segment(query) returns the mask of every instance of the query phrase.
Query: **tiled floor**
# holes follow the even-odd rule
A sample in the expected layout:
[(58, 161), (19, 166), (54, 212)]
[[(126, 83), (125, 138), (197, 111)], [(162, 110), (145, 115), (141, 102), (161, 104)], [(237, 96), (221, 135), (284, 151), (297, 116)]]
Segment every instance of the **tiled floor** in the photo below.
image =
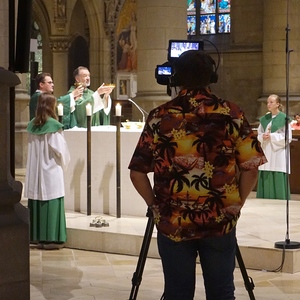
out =
[[(90, 300), (124, 300), (129, 298), (132, 287), (131, 279), (136, 267), (137, 257), (68, 249), (66, 248), (58, 251), (44, 251), (32, 249), (30, 253), (31, 261), (31, 300), (39, 300), (43, 299), (52, 300), (68, 300), (73, 299)], [(300, 274), (272, 273), (261, 271), (247, 270), (249, 276), (253, 279), (255, 286), (253, 293), (256, 300), (298, 300), (300, 297)], [(160, 299), (163, 289), (163, 280), (160, 263), (160, 259), (147, 259), (137, 299), (146, 300)], [(235, 270), (236, 299), (241, 300), (251, 299), (244, 286), (244, 282), (239, 269)], [(200, 268), (198, 265), (197, 274), (197, 290), (195, 299), (204, 299), (203, 292), (203, 288)]]
[[(104, 252), (94, 251), (87, 251), (71, 248), (50, 251), (37, 249), (31, 245), (30, 256), (31, 300), (69, 300), (73, 299), (90, 300), (128, 300), (133, 285), (132, 278), (135, 271), (138, 259), (138, 255), (130, 255), (114, 254), (109, 251)], [(285, 240), (286, 202), (278, 200), (264, 200), (255, 198), (255, 193), (252, 193), (246, 203), (239, 221), (237, 235), (240, 248), (245, 247), (252, 247), (257, 248), (257, 260), (261, 254), (259, 249), (267, 248), (272, 249), (275, 241)], [(247, 252), (243, 260), (247, 262), (247, 274), (252, 278), (255, 285), (253, 293), (256, 300), (300, 300), (300, 272), (292, 274), (288, 273), (249, 269), (249, 260)], [(75, 236), (87, 236), (91, 233), (103, 232), (99, 239), (105, 239), (110, 234), (118, 234), (123, 237), (122, 242), (109, 240), (117, 247), (118, 242), (124, 249), (129, 247), (126, 241), (130, 234), (139, 236), (141, 241), (148, 218), (123, 217), (119, 219), (109, 216), (104, 216), (110, 223), (110, 227), (97, 229), (89, 227), (89, 223), (93, 217), (67, 211), (67, 220), (68, 232), (74, 235), (70, 230), (80, 230), (82, 235), (76, 232)], [(163, 291), (163, 278), (160, 260), (156, 258), (147, 258), (137, 299), (146, 300), (159, 300)], [(290, 235), (292, 240), (300, 241), (300, 195), (293, 195), (289, 205)], [(251, 299), (244, 285), (244, 281), (240, 269), (236, 268), (235, 272), (236, 300), (242, 300)], [(205, 299), (200, 265), (197, 265), (197, 282), (195, 299)], [(281, 254), (279, 258), (274, 259), (274, 268), (280, 265)], [(75, 243), (74, 236), (70, 236), (70, 244)], [(139, 247), (135, 246), (135, 250), (139, 251)], [(157, 245), (152, 245), (155, 249)]]
[[(31, 300), (63, 300), (67, 299), (98, 300), (128, 300), (133, 286), (131, 281), (137, 265), (138, 256), (124, 255), (93, 251), (86, 251), (68, 248), (50, 251), (36, 249), (32, 245), (30, 253), (31, 295)], [(241, 245), (268, 246), (274, 242), (280, 240), (285, 229), (279, 232), (276, 224), (278, 219), (284, 219), (284, 202), (281, 201), (269, 204), (266, 200), (260, 202), (254, 198), (247, 201), (238, 229), (238, 237)], [(253, 293), (256, 300), (300, 300), (300, 272), (292, 274), (288, 273), (263, 271), (247, 269), (248, 275), (252, 278), (255, 285)], [(141, 284), (138, 291), (137, 299), (146, 300), (160, 299), (163, 289), (163, 279), (160, 259), (147, 258)], [(140, 235), (144, 232), (146, 221), (139, 218), (126, 217), (118, 219), (107, 215), (111, 227), (91, 230), (95, 231), (99, 230), (114, 231), (120, 231), (124, 236), (130, 232)], [(293, 236), (297, 241), (300, 236), (299, 216), (300, 208), (299, 195), (294, 195), (290, 205), (292, 211), (291, 216), (291, 224)], [(241, 300), (251, 299), (244, 285), (244, 281), (240, 270), (238, 267), (235, 272), (236, 299)], [(87, 230), (92, 216), (77, 215), (71, 212), (67, 212), (67, 223), (71, 228), (76, 222), (77, 226)], [(203, 283), (199, 264), (197, 270), (197, 285), (195, 299), (204, 299)], [(274, 219), (265, 218), (264, 225), (258, 215), (266, 210), (270, 212)], [(249, 226), (253, 233), (249, 234)]]

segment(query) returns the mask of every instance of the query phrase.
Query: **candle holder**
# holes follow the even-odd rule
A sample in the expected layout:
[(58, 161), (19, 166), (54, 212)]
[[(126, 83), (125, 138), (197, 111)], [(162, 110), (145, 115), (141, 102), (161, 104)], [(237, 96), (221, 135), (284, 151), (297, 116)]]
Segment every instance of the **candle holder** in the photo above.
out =
[(116, 120), (116, 214), (117, 218), (120, 218), (121, 216), (121, 184), (120, 155), (121, 151), (120, 142), (120, 132), (121, 122), (121, 118), (120, 114), (115, 116)]
[(61, 115), (58, 116), (58, 121), (61, 123), (63, 123), (63, 116)]
[(91, 116), (88, 115), (87, 118), (87, 215), (91, 215)]

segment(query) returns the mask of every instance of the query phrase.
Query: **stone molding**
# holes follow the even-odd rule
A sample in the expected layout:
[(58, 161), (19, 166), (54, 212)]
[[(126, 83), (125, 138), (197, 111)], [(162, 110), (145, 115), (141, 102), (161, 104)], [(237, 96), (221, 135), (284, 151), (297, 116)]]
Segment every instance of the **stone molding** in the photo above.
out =
[(50, 40), (49, 44), (50, 48), (53, 52), (64, 52), (68, 51), (69, 47), (70, 47), (70, 43), (69, 39), (63, 38), (55, 38), (51, 37)]

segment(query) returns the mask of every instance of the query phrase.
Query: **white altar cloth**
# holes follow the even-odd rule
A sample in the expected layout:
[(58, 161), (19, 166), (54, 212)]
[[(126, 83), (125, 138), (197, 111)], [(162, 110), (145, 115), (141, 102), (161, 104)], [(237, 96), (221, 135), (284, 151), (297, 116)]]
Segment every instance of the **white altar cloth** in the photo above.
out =
[[(116, 179), (116, 126), (96, 126), (91, 128), (91, 210), (92, 214), (103, 213), (116, 216), (116, 200), (117, 196)], [(83, 128), (74, 128), (69, 130), (65, 130), (64, 134), (70, 150), (71, 161), (65, 174), (65, 209), (67, 210), (86, 213), (87, 209), (87, 130)], [(120, 171), (121, 211), (121, 215), (142, 216), (146, 216), (147, 207), (144, 201), (135, 190), (130, 179), (128, 165), (142, 130), (140, 129), (126, 129), (121, 127), (120, 134)]]

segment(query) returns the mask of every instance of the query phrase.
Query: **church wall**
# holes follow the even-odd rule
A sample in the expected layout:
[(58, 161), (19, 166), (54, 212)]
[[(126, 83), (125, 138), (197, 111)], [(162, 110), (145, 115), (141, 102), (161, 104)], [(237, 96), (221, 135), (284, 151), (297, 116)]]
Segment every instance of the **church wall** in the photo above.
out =
[[(220, 54), (220, 65), (218, 70), (219, 80), (217, 84), (212, 85), (212, 89), (218, 96), (236, 102), (244, 109), (250, 122), (256, 122), (258, 117), (266, 111), (265, 102), (267, 96), (271, 93), (278, 93), (285, 101), (286, 85), (286, 75), (285, 32), (287, 19), (286, 14), (286, 2), (279, 0), (255, 0), (249, 1), (241, 0), (232, 2), (232, 23), (230, 35), (221, 37), (217, 43)], [(53, 74), (55, 85), (55, 95), (59, 96), (67, 91), (68, 85), (66, 78), (67, 70), (68, 48), (75, 34), (81, 34), (88, 40), (90, 60), (91, 82), (91, 88), (95, 89), (103, 82), (116, 82), (116, 68), (117, 24), (124, 0), (120, 1), (74, 0), (66, 1), (67, 6), (66, 15), (58, 17), (55, 5), (56, 1), (49, 0), (41, 1), (33, 0), (33, 16), (40, 21), (40, 28), (44, 38), (43, 53), (43, 64), (44, 70)], [(137, 18), (138, 46), (137, 95), (140, 99), (138, 103), (148, 111), (168, 99), (165, 86), (161, 86), (156, 83), (154, 73), (156, 65), (164, 63), (167, 59), (167, 40), (172, 39), (186, 39), (184, 1), (156, 1), (136, 0), (139, 14)], [(300, 66), (298, 53), (300, 18), (299, 20), (300, 1), (292, 0), (290, 4), (290, 46), (293, 50), (290, 55), (290, 71), (289, 84), (292, 101), (290, 115), (300, 111), (300, 96), (299, 86)], [(0, 65), (8, 65), (8, 52), (3, 35), (7, 35), (8, 28), (3, 25), (0, 30), (0, 42), (4, 50), (0, 54)], [(16, 120), (20, 125), (25, 124), (24, 111), (21, 111), (22, 120)], [(0, 19), (1, 25), (7, 18), (1, 6), (0, 13), (5, 15)], [(82, 9), (87, 17), (87, 25), (82, 19), (78, 20), (82, 15)], [(133, 112), (133, 118), (140, 118), (140, 112)], [(113, 94), (113, 99), (117, 100), (117, 90)], [(211, 54), (217, 62), (216, 52)], [(107, 8), (114, 8), (108, 15)], [(20, 88), (23, 94), (23, 84)], [(22, 136), (19, 140), (25, 140)]]
[(218, 84), (211, 84), (212, 91), (218, 96), (224, 99), (232, 101), (239, 105), (244, 110), (249, 121), (252, 123), (256, 121), (258, 104), (257, 103), (257, 99), (261, 96), (262, 78), (262, 53), (259, 51), (251, 51), (247, 52), (243, 51), (237, 51), (235, 52), (229, 52), (221, 55), (221, 64), (217, 73), (219, 74)]

